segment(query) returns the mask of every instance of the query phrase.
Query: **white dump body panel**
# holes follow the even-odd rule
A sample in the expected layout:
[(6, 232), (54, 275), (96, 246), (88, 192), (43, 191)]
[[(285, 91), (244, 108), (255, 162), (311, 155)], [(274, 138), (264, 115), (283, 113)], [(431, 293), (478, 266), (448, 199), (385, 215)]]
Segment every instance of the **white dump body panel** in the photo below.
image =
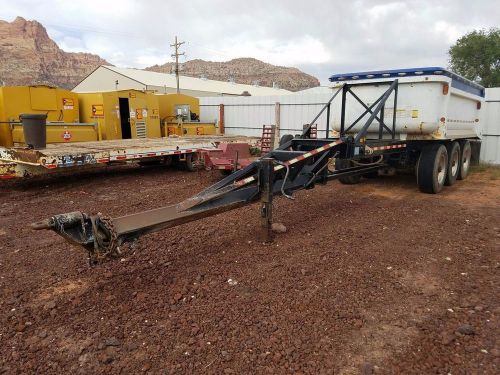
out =
[[(373, 103), (388, 89), (389, 85), (395, 78), (399, 79), (396, 116), (396, 138), (409, 140), (475, 138), (480, 136), (480, 113), (484, 100), (484, 88), (481, 93), (476, 93), (478, 88), (469, 87), (461, 82), (453, 82), (453, 78), (443, 75), (424, 75), (418, 76), (343, 81), (349, 84), (361, 84), (350, 89), (369, 106)], [(346, 109), (345, 128), (349, 126), (364, 112), (364, 108), (349, 92), (346, 97)], [(336, 132), (340, 131), (341, 117), (341, 92), (332, 103), (332, 123), (331, 128)], [(394, 111), (394, 92), (385, 103), (384, 121), (388, 127), (392, 129), (392, 118)], [(353, 128), (349, 133), (357, 133), (368, 120), (370, 114), (366, 114)], [(375, 120), (369, 128), (369, 133), (376, 134), (379, 128), (379, 123)], [(335, 82), (333, 87), (341, 87), (342, 82)], [(372, 85), (378, 81), (381, 85)], [(360, 85), (367, 82), (371, 85)]]
[(481, 161), (488, 163), (500, 165), (500, 87), (496, 88), (486, 88), (486, 98), (485, 107), (483, 112), (481, 121), (482, 125), (482, 136), (481, 157)]

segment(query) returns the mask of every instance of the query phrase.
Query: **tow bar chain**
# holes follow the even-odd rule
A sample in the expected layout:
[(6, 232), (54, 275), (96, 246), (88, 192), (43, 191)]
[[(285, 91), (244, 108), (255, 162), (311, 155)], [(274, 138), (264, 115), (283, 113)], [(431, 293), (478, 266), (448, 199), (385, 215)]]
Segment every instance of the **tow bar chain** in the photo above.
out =
[(89, 262), (91, 266), (101, 263), (110, 258), (117, 258), (121, 256), (121, 253), (118, 244), (116, 231), (111, 217), (102, 215), (103, 214), (99, 213), (91, 218), (94, 236), (94, 248), (88, 250)]

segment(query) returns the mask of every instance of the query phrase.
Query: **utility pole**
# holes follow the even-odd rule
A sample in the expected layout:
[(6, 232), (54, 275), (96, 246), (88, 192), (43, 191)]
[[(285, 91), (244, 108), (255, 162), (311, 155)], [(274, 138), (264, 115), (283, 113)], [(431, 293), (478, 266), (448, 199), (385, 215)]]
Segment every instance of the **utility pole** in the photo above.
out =
[(176, 35), (174, 44), (169, 45), (174, 48), (175, 52), (170, 56), (175, 57), (175, 70), (177, 86), (177, 91), (178, 95), (180, 93), (179, 82), (179, 56), (184, 55), (185, 55), (185, 52), (179, 53), (179, 47), (186, 42), (178, 42), (178, 39)]

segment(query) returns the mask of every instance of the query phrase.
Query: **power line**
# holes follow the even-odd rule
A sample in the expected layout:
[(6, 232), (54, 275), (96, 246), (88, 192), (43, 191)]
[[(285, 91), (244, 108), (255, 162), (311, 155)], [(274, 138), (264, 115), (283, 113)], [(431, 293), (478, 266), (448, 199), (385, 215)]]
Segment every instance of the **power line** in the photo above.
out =
[(74, 31), (85, 32), (114, 36), (118, 36), (130, 38), (143, 39), (150, 39), (148, 38), (139, 36), (135, 34), (127, 33), (117, 30), (104, 29), (100, 29), (89, 26), (79, 26), (77, 27), (69, 25), (42, 21), (41, 19), (42, 26), (50, 26), (50, 27)]
[[(150, 41), (150, 37), (145, 37), (135, 34), (123, 32), (119, 30), (106, 29), (100, 28), (96, 28), (89, 25), (82, 25), (76, 26), (58, 23), (54, 23), (50, 21), (46, 22), (43, 18), (38, 20), (42, 23), (42, 25), (50, 27), (57, 29), (80, 32), (86, 32), (109, 36), (114, 37), (120, 37), (136, 39), (141, 40), (146, 40)], [(187, 42), (186, 44), (209, 51), (216, 54), (217, 56), (221, 56), (227, 58), (233, 58), (233, 55), (229, 52), (208, 47), (204, 46), (200, 44), (191, 42)], [(186, 54), (182, 52), (183, 57), (187, 58)], [(173, 47), (175, 45), (170, 45)], [(184, 44), (185, 42), (180, 43)], [(174, 57), (174, 54), (171, 55)]]
[[(50, 22), (46, 22), (42, 21), (44, 25), (68, 30), (86, 32), (94, 33), (113, 36), (118, 36), (137, 39), (150, 40), (150, 38), (140, 36), (135, 34), (125, 33), (117, 30), (105, 29), (99, 29), (88, 26), (81, 26), (77, 27), (63, 24), (58, 24)], [(187, 42), (187, 45), (192, 45), (199, 48), (215, 53), (219, 56), (222, 56), (231, 58), (234, 56), (229, 52), (216, 49), (204, 46), (200, 44), (192, 42)]]

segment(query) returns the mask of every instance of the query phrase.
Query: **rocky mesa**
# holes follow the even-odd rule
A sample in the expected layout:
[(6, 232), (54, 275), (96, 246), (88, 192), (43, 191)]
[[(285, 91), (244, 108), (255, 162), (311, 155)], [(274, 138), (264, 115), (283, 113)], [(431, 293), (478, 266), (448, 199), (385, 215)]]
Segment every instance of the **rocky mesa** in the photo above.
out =
[[(213, 80), (227, 81), (230, 80), (237, 83), (248, 84), (255, 84), (270, 87), (277, 86), (281, 88), (293, 91), (297, 91), (313, 87), (319, 86), (319, 80), (312, 76), (303, 72), (296, 68), (277, 66), (252, 58), (239, 58), (224, 62), (218, 62), (206, 61), (198, 59), (187, 61), (181, 65), (181, 75), (196, 77), (202, 77)], [(147, 70), (165, 73), (169, 73), (173, 71), (174, 67), (174, 63), (167, 63), (162, 65), (155, 65), (145, 69)]]
[(0, 21), (0, 83), (7, 85), (23, 85), (44, 84), (67, 88), (71, 89), (93, 70), (100, 65), (110, 63), (96, 55), (87, 53), (69, 53), (61, 50), (55, 42), (49, 37), (45, 28), (38, 21), (28, 21), (21, 17), (17, 17), (13, 22)]
[[(71, 89), (96, 68), (100, 65), (112, 65), (97, 55), (88, 53), (71, 53), (63, 51), (48, 35), (43, 25), (36, 21), (28, 21), (22, 17), (18, 17), (12, 22), (0, 20), (0, 85), (25, 85), (44, 84)], [(208, 79), (272, 87), (275, 86), (293, 91), (319, 86), (318, 79), (295, 68), (272, 65), (253, 58), (238, 58), (225, 62), (214, 62), (197, 59), (185, 62), (182, 66), (181, 75), (196, 77), (204, 77)], [(160, 65), (155, 65), (145, 69), (151, 71), (171, 73), (174, 66), (171, 62)]]

